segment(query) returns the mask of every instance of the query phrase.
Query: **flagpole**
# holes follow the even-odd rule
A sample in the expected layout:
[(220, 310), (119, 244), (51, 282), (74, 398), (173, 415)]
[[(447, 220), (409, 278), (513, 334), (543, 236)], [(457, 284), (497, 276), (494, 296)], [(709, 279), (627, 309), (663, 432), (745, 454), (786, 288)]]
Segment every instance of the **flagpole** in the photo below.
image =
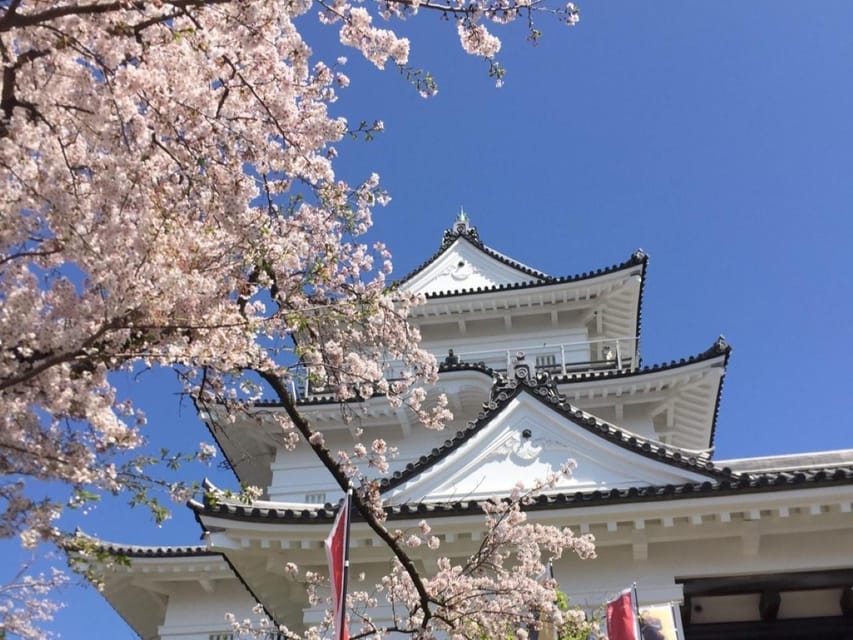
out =
[[(338, 628), (341, 639), (343, 640), (344, 636), (342, 632), (345, 628), (346, 614), (346, 599), (349, 564), (350, 530), (351, 512), (351, 505), (353, 489), (351, 481), (346, 492), (346, 501), (342, 508), (346, 508), (345, 515), (344, 540), (344, 557), (343, 572), (341, 584), (341, 595), (340, 618)], [(348, 640), (348, 633), (346, 639)]]
[(637, 582), (632, 582), (632, 602), (634, 610), (634, 619), (635, 633), (637, 640), (641, 640), (642, 636), (641, 633), (640, 621), (639, 602), (637, 588)]

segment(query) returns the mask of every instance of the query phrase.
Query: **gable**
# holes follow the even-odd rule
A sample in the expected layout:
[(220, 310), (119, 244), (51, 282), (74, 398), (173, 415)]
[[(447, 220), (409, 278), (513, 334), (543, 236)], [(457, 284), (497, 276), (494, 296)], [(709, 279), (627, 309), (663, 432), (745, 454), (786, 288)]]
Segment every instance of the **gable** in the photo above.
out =
[(531, 270), (525, 270), (515, 267), (509, 259), (500, 260), (500, 256), (473, 244), (464, 237), (458, 237), (422, 270), (413, 276), (403, 285), (406, 290), (425, 295), (453, 292), (460, 292), (526, 283), (544, 281), (544, 277), (535, 276)]
[(419, 502), (439, 502), (482, 499), (496, 495), (508, 495), (519, 482), (528, 488), (551, 473), (557, 473), (567, 461), (573, 460), (577, 465), (570, 477), (561, 477), (555, 486), (544, 493), (566, 493), (619, 490), (654, 486), (677, 485), (707, 481), (707, 475), (653, 458), (619, 444), (583, 427), (562, 413), (554, 410), (527, 393), (520, 393), (504, 406), (501, 411), (463, 444), (386, 495), (391, 504)]

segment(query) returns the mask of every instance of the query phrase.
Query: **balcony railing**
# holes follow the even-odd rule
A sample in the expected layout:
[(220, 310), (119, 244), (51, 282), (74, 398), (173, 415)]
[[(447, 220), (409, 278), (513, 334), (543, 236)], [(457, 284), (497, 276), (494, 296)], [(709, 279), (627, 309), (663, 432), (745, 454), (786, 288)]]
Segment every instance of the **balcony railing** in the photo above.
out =
[(533, 366), (536, 371), (546, 371), (550, 373), (563, 375), (594, 370), (629, 370), (636, 367), (639, 361), (636, 336), (624, 338), (611, 338), (541, 345), (524, 345), (511, 349), (502, 349), (454, 352), (454, 358), (445, 358), (444, 362), (451, 365), (456, 359), (460, 363), (481, 363), (503, 374), (512, 369), (519, 355), (523, 355), (527, 363)]
[[(525, 362), (537, 371), (546, 371), (553, 375), (565, 375), (590, 371), (629, 370), (639, 367), (638, 337), (624, 337), (588, 340), (553, 344), (525, 345), (510, 349), (473, 350), (455, 351), (452, 357), (448, 354), (435, 354), (439, 364), (449, 365), (470, 363), (483, 365), (504, 374), (512, 370), (519, 356), (523, 355)], [(331, 387), (305, 376), (307, 382), (294, 390), (301, 397), (321, 396), (332, 393)], [(386, 379), (391, 380), (402, 377), (403, 370), (402, 363), (392, 361), (386, 365)]]

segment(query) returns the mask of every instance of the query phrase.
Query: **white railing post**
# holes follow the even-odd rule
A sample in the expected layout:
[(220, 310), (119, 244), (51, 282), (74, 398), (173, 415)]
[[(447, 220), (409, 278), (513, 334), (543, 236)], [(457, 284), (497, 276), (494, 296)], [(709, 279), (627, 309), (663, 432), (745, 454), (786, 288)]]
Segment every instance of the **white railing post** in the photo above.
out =
[(621, 339), (616, 339), (616, 357), (617, 367), (620, 371), (622, 368), (621, 342)]
[(565, 344), (561, 342), (560, 346), (561, 358), (561, 367), (562, 375), (566, 375), (567, 370), (566, 369), (566, 361)]

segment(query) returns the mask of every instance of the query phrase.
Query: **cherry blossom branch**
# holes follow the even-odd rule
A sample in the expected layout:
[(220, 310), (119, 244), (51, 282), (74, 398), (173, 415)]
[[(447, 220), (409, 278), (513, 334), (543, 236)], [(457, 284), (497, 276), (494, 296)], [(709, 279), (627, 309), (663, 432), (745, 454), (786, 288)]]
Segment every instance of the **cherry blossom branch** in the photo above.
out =
[[(103, 4), (69, 5), (54, 7), (40, 12), (29, 14), (20, 14), (15, 11), (19, 5), (19, 0), (15, 1), (7, 10), (0, 22), (0, 32), (8, 31), (14, 29), (34, 26), (72, 15), (79, 16), (106, 14), (126, 10), (128, 2), (120, 0)], [(230, 3), (236, 0), (167, 0), (164, 4), (183, 9), (187, 8)], [(146, 3), (140, 0), (133, 3), (137, 8), (143, 8)]]
[(293, 147), (298, 148), (298, 146), (283, 129), (280, 123), (272, 112), (267, 104), (258, 94), (252, 83), (248, 82), (236, 64), (226, 55), (221, 59), (231, 68), (233, 75), (240, 79), (245, 88), (250, 92), (257, 102), (263, 109), (275, 127), (284, 142)]
[[(19, 531), (28, 544), (54, 540), (62, 504), (16, 499), (36, 494), (46, 482), (62, 483), (74, 500), (95, 500), (94, 491), (125, 491), (164, 518), (165, 510), (146, 491), (157, 486), (179, 496), (185, 488), (147, 474), (149, 460), (140, 455), (143, 474), (122, 463), (142, 442), (143, 413), (117, 394), (111, 373), (161, 367), (177, 371), (184, 393), (248, 410), (266, 383), (277, 393), (285, 410), (275, 414), (295, 442), (303, 436), (342, 489), (352, 478), (361, 483), (355, 506), (396, 558), (388, 578), (396, 629), (413, 635), (457, 628), (467, 633), (466, 611), (480, 607), (492, 616), (493, 598), (525, 612), (530, 601), (549, 603), (554, 594), (523, 580), (513, 582), (535, 592), (520, 603), (498, 584), (480, 585), (473, 578), (506, 579), (501, 557), (482, 557), (468, 574), (453, 574), (449, 559), (434, 576), (418, 575), (409, 550), (424, 540), (386, 528), (377, 483), (358, 471), (356, 461), (386, 467), (386, 443), (358, 444), (335, 460), (286, 390), (296, 373), (276, 367), (283, 359), (302, 362), (311, 376), (329, 375), (338, 400), (383, 394), (394, 408), (406, 404), (427, 427), (438, 428), (449, 415), (444, 397), (427, 410), (424, 386), (437, 380), (436, 360), (419, 346), (419, 334), (405, 320), (419, 297), (386, 288), (391, 257), (382, 245), (366, 246), (358, 238), (370, 228), (375, 207), (388, 201), (375, 174), (352, 186), (336, 175), (336, 146), (349, 132), (370, 136), (375, 127), (349, 130), (343, 118), (329, 115), (338, 90), (350, 83), (344, 74), (314, 57), (299, 19), (310, 3), (260, 0), (9, 0), (0, 3), (0, 54), (3, 64), (0, 98), (0, 221), (0, 465), (15, 471), (15, 484), (0, 489), (0, 530)], [(414, 11), (416, 0), (353, 4), (323, 0), (339, 13), (320, 18), (342, 21), (340, 39), (380, 67), (392, 60), (407, 73), (408, 40), (372, 22)], [(425, 8), (455, 16), (464, 50), (488, 58), (500, 44), (478, 21), (514, 19), (518, 13), (502, 14), (493, 0), (470, 0), (457, 7), (448, 0), (426, 0)], [(567, 546), (570, 539), (541, 537), (530, 541)], [(507, 631), (482, 619), (482, 628), (499, 634)], [(388, 361), (404, 363), (392, 379)], [(525, 576), (539, 570), (526, 556)], [(531, 0), (536, 11), (545, 11), (544, 0)], [(435, 91), (428, 74), (420, 86)]]
[[(245, 327), (248, 321), (213, 324), (205, 324), (188, 322), (184, 324), (149, 324), (132, 322), (135, 313), (116, 318), (105, 323), (74, 350), (56, 353), (33, 352), (26, 356), (22, 355), (18, 346), (6, 348), (21, 362), (25, 362), (34, 365), (18, 376), (0, 379), (0, 391), (25, 383), (49, 369), (70, 362), (86, 362), (90, 368), (94, 362), (108, 360), (111, 356), (129, 360), (142, 359), (147, 357), (156, 358), (162, 356), (157, 350), (130, 350), (127, 343), (117, 345), (113, 349), (105, 350), (106, 344), (102, 341), (110, 332), (132, 328), (136, 332), (153, 332), (176, 333)], [(93, 354), (93, 350), (97, 351), (97, 355)]]
[[(75, 350), (57, 353), (52, 355), (41, 354), (42, 361), (16, 376), (0, 379), (0, 391), (23, 384), (39, 375), (50, 368), (76, 359), (86, 355), (86, 349), (94, 344), (109, 331), (122, 326), (125, 318), (113, 320), (103, 325)], [(21, 355), (17, 348), (13, 347), (6, 350), (12, 353), (22, 362), (28, 362), (31, 358)]]
[(0, 636), (5, 638), (7, 634), (25, 640), (37, 640), (49, 637), (43, 629), (37, 627), (37, 623), (52, 621), (56, 611), (62, 608), (62, 604), (49, 597), (68, 584), (68, 577), (60, 571), (54, 569), (48, 574), (42, 573), (35, 575), (29, 575), (29, 565), (24, 565), (10, 581), (0, 586)]
[[(474, 3), (464, 4), (456, 4), (429, 2), (418, 2), (415, 0), (383, 0), (383, 4), (396, 5), (401, 5), (413, 8), (430, 10), (439, 12), (445, 14), (459, 16), (469, 16), (484, 13), (483, 7)], [(537, 0), (527, 3), (517, 0), (513, 4), (507, 7), (501, 6), (496, 4), (494, 7), (486, 7), (484, 12), (497, 14), (501, 12), (522, 10), (537, 10), (541, 6), (545, 6), (544, 0)]]

